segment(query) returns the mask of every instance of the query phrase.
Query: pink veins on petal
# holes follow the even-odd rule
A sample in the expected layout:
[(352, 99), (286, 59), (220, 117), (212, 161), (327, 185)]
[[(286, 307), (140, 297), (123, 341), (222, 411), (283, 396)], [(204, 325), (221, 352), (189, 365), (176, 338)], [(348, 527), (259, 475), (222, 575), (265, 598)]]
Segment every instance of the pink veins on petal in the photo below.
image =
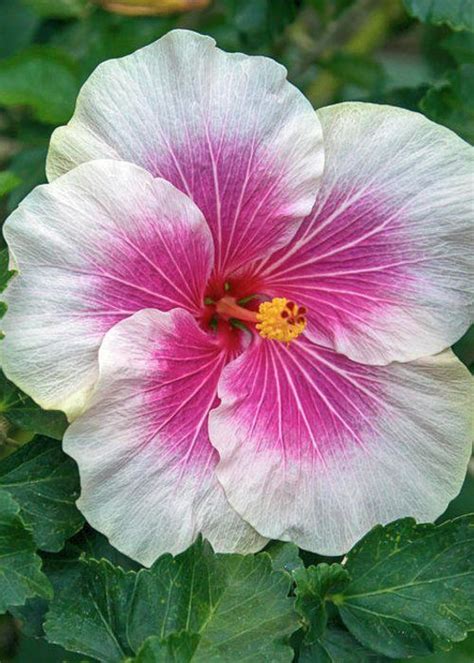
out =
[[(159, 348), (153, 352), (150, 358), (150, 371), (144, 385), (145, 403), (149, 413), (149, 426), (152, 436), (149, 443), (153, 444), (153, 438), (159, 435), (176, 454), (178, 466), (185, 472), (188, 463), (192, 466), (207, 465), (214, 467), (218, 458), (217, 453), (209, 444), (207, 429), (208, 412), (218, 404), (217, 394), (217, 384), (223, 368), (232, 357), (217, 339), (209, 339), (208, 335), (199, 329), (190, 327), (189, 321), (184, 318), (176, 317), (175, 327), (169, 332), (165, 333)], [(200, 413), (196, 420), (196, 410)]]
[[(285, 164), (258, 146), (257, 139), (233, 140), (223, 135), (216, 138), (207, 137), (189, 139), (189, 143), (171, 154), (163, 155), (160, 160), (153, 153), (146, 161), (146, 166), (152, 173), (169, 181), (191, 198), (204, 213), (214, 238), (216, 254), (215, 269), (218, 274), (234, 271), (246, 264), (253, 258), (258, 258), (276, 243), (286, 243), (294, 233), (295, 228), (289, 222), (294, 215), (294, 206), (285, 181)], [(271, 224), (271, 237), (266, 229)]]
[(333, 192), (326, 200), (317, 202), (312, 213), (300, 228), (290, 246), (275, 253), (257, 269), (269, 292), (297, 299), (317, 313), (312, 328), (314, 334), (332, 343), (336, 333), (348, 333), (359, 325), (376, 324), (378, 316), (386, 316), (388, 310), (402, 307), (416, 284), (416, 275), (411, 267), (423, 262), (422, 250), (406, 230), (409, 220), (403, 218), (403, 210), (389, 208), (391, 203), (375, 192), (366, 191), (352, 195)]

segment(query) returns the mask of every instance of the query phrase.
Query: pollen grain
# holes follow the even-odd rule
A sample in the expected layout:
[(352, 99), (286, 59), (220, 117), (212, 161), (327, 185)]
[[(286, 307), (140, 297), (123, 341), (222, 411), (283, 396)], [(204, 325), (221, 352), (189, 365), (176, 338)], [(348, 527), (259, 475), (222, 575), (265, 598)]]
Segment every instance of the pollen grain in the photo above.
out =
[(306, 314), (306, 308), (284, 298), (277, 298), (270, 301), (264, 302), (260, 305), (256, 316), (257, 320), (256, 327), (262, 337), (273, 340), (289, 343), (296, 338), (303, 332), (307, 325)]

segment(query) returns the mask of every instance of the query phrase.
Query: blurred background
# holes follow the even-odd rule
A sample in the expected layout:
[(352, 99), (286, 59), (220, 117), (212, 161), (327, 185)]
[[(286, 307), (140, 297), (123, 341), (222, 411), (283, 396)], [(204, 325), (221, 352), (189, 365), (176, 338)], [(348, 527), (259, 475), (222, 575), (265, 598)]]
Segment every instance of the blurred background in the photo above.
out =
[[(270, 56), (287, 66), (290, 81), (303, 91), (315, 108), (345, 100), (360, 100), (391, 104), (419, 111), (452, 129), (468, 141), (474, 143), (474, 0), (287, 0), (0, 0), (0, 219), (1, 223), (33, 187), (45, 181), (44, 163), (50, 136), (55, 126), (66, 123), (71, 116), (79, 88), (102, 60), (123, 56), (151, 42), (175, 27), (189, 28), (214, 37), (222, 49)], [(80, 657), (22, 635), (20, 624), (9, 617), (0, 617), (0, 663), (46, 663), (85, 661)], [(451, 504), (444, 518), (474, 511), (474, 469), (472, 465), (461, 495)], [(470, 638), (449, 653), (422, 659), (430, 663), (474, 663), (474, 638)], [(7, 428), (9, 424), (7, 387), (0, 396), (0, 457), (8, 453)], [(474, 328), (453, 348), (464, 363), (474, 372)], [(15, 439), (29, 435), (15, 422)], [(0, 271), (8, 268), (1, 259)]]

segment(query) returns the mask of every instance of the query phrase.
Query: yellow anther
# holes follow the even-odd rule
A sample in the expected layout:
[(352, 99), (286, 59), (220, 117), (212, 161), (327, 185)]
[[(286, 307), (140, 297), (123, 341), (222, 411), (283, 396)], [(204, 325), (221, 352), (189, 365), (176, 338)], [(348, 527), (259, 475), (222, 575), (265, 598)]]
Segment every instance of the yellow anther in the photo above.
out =
[(275, 298), (271, 301), (263, 302), (260, 306), (256, 315), (257, 319), (256, 327), (262, 337), (288, 343), (298, 337), (304, 330), (307, 324), (306, 317), (306, 309), (285, 298)]

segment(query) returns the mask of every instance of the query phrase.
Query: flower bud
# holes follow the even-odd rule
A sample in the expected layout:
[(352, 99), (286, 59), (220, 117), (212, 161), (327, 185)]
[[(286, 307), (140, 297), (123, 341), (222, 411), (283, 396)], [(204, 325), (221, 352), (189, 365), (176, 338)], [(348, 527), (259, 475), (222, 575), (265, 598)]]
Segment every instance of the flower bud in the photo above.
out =
[(210, 0), (96, 0), (96, 3), (100, 5), (105, 10), (119, 14), (135, 16), (142, 15), (164, 15), (179, 12), (185, 12), (198, 9), (202, 9), (206, 7), (210, 4)]

